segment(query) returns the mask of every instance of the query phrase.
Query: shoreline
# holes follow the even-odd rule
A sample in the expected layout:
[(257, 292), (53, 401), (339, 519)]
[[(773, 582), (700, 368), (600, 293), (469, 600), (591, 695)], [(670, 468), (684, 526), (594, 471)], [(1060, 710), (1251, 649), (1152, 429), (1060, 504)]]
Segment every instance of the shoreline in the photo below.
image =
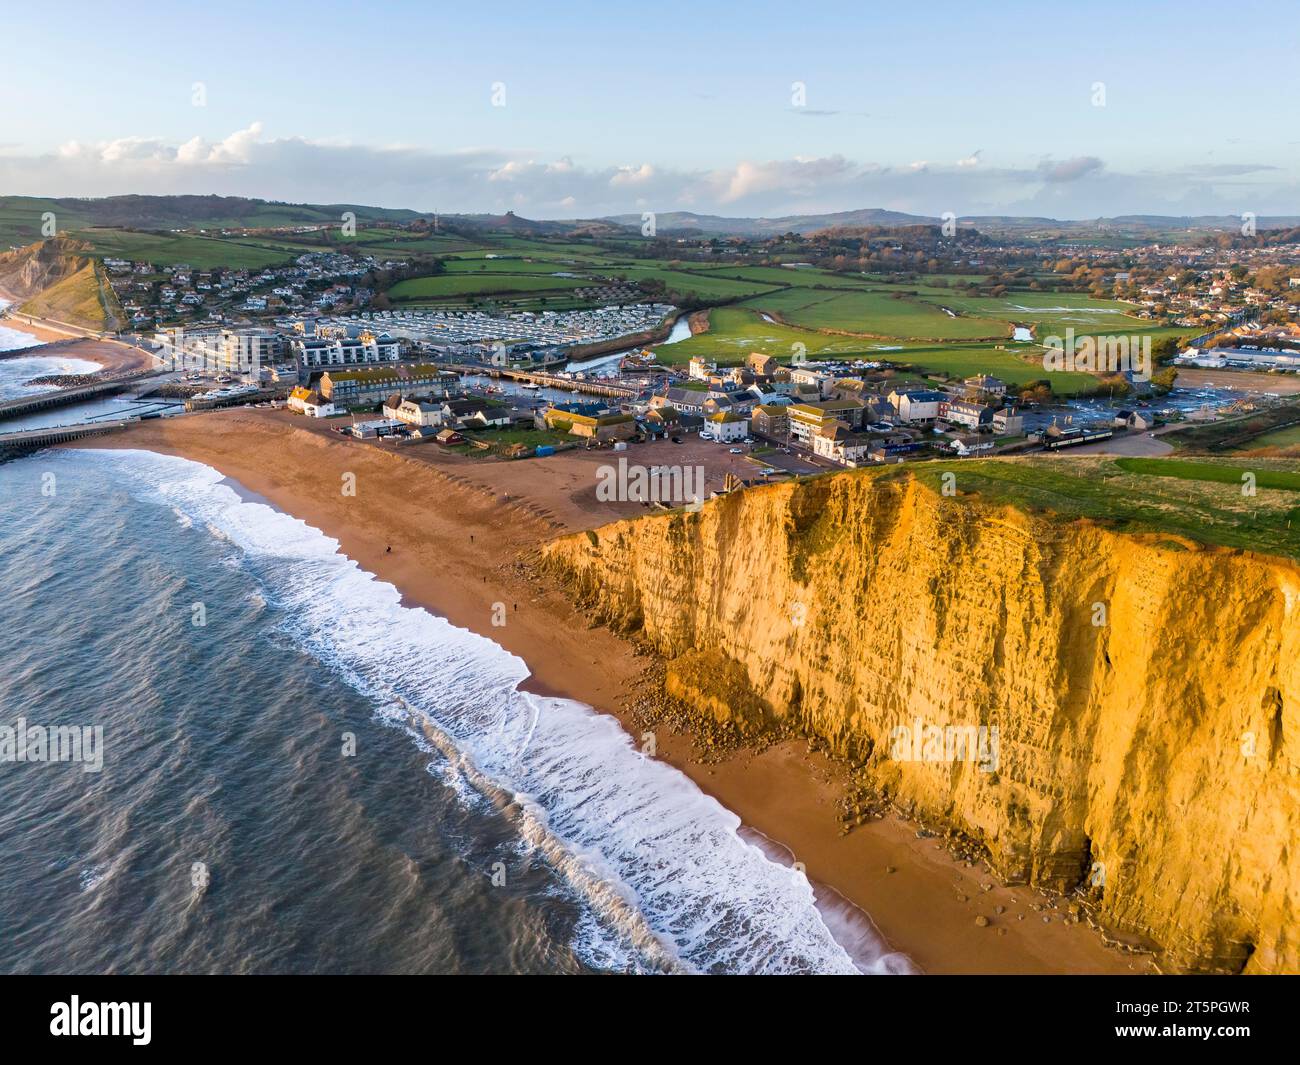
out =
[[(148, 450), (190, 459), (215, 468), (250, 497), (297, 517), (339, 541), (339, 550), (364, 569), (398, 588), (405, 605), (420, 606), (524, 659), (531, 676), (520, 686), (529, 692), (573, 699), (617, 718), (633, 738), (641, 731), (628, 705), (645, 690), (642, 677), (655, 660), (577, 613), (562, 589), (534, 577), (525, 562), (540, 541), (584, 526), (555, 520), (551, 500), (503, 493), (475, 481), (493, 478), (493, 467), (530, 479), (528, 464), (457, 464), (415, 460), (369, 444), (340, 440), (280, 412), (239, 410), (152, 422), (86, 446)], [(863, 910), (886, 943), (927, 973), (1133, 973), (1154, 971), (1147, 959), (1106, 947), (1087, 925), (1063, 923), (1064, 912), (1036, 889), (1003, 887), (977, 864), (955, 861), (936, 839), (894, 814), (842, 834), (835, 804), (842, 789), (837, 766), (793, 740), (758, 751), (743, 748), (718, 763), (699, 762), (692, 737), (664, 732), (655, 733), (659, 756), (743, 820), (742, 831), (757, 832), (804, 864), (811, 881)], [(355, 475), (356, 495), (344, 496), (339, 487), (345, 474)]]
[[(42, 324), (27, 317), (16, 317), (12, 315), (0, 318), (0, 327), (32, 337), (33, 343), (28, 347), (0, 350), (0, 359), (47, 357), (75, 358), (98, 364), (102, 375), (115, 375), (140, 371), (154, 368), (153, 359), (148, 353), (130, 344), (114, 340), (101, 340), (72, 331)], [(11, 294), (0, 288), (0, 302), (12, 308), (20, 301)]]

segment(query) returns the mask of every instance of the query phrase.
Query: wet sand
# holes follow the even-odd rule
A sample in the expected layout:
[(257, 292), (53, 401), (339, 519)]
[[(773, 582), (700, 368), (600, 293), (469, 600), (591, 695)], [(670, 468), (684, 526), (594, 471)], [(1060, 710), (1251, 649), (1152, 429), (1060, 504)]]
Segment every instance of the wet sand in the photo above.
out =
[[(519, 564), (545, 539), (618, 516), (590, 499), (587, 464), (609, 459), (574, 451), (543, 460), (496, 462), (446, 455), (430, 444), (404, 450), (339, 438), (326, 427), (279, 411), (244, 409), (150, 422), (88, 445), (147, 449), (204, 462), (268, 501), (339, 540), (342, 552), (398, 588), (407, 600), (491, 639), (525, 660), (532, 672), (528, 688), (574, 698), (618, 717), (630, 732), (639, 732), (626, 705), (638, 695), (648, 661), (628, 642), (589, 624), (561, 589), (531, 578)], [(719, 765), (696, 762), (690, 737), (657, 734), (658, 754), (804, 864), (810, 878), (836, 890), (868, 913), (888, 943), (929, 973), (1132, 973), (1152, 971), (1147, 960), (1111, 949), (1085, 924), (1068, 925), (1036, 889), (1002, 887), (987, 871), (956, 861), (914, 825), (892, 815), (842, 834), (835, 804), (841, 791), (837, 771), (825, 758), (792, 741), (761, 752), (741, 751)], [(344, 474), (355, 475), (356, 495), (343, 495)], [(493, 626), (494, 604), (504, 604), (505, 626)]]

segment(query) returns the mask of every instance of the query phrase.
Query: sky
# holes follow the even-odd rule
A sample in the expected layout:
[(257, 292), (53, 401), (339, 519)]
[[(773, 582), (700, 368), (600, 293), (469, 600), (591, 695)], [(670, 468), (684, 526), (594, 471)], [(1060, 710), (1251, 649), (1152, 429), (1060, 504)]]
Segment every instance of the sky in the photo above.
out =
[(186, 2), (76, 3), (6, 4), (0, 83), (0, 195), (99, 196), (132, 193), (213, 193), (283, 200), (564, 219), (676, 211), (765, 217), (877, 207), (931, 216), (1008, 214), (1080, 219), (1133, 213), (1300, 215), (1300, 62), (1300, 5), (1291, 0), (1232, 3), (955, 3), (797, 2), (489, 3)]

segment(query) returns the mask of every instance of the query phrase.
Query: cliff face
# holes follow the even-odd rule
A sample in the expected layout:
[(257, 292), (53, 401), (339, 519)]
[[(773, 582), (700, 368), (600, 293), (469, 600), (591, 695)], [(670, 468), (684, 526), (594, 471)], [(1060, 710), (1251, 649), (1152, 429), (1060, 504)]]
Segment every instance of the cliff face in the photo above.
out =
[(61, 237), (43, 241), (0, 255), (0, 286), (22, 300), (30, 298), (76, 274), (91, 263), (80, 253), (86, 250), (86, 245)]
[[(1297, 972), (1300, 960), (1300, 568), (1290, 561), (1140, 538), (934, 493), (912, 481), (881, 483), (845, 473), (811, 482), (753, 489), (709, 503), (697, 514), (676, 513), (617, 523), (548, 544), (544, 564), (564, 578), (596, 617), (623, 632), (639, 632), (669, 660), (669, 688), (705, 712), (754, 720), (793, 718), (840, 753), (865, 761), (873, 782), (927, 821), (941, 821), (982, 841), (1005, 878), (1065, 889), (1086, 884), (1101, 922), (1159, 943), (1170, 967), (1210, 971)], [(985, 725), (979, 756), (970, 756), (951, 738)]]
[(96, 262), (82, 254), (90, 249), (86, 244), (66, 237), (55, 237), (0, 256), (0, 289), (23, 300), (18, 310), (23, 313), (93, 329), (116, 329), (121, 321), (120, 309), (110, 287), (102, 279)]

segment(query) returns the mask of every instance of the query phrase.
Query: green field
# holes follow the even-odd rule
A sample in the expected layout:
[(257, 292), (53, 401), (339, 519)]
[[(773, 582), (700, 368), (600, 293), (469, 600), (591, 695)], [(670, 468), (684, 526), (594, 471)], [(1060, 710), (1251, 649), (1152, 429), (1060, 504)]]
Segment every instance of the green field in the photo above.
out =
[(838, 336), (795, 329), (764, 321), (758, 312), (749, 308), (726, 306), (712, 309), (709, 313), (710, 330), (680, 342), (655, 348), (659, 361), (670, 364), (683, 363), (698, 355), (726, 364), (742, 363), (751, 351), (762, 352), (786, 361), (801, 348), (811, 358), (867, 358), (894, 357), (880, 350), (882, 345), (869, 339)]
[(428, 302), (468, 296), (479, 296), (516, 293), (536, 294), (553, 291), (559, 293), (593, 284), (589, 280), (558, 278), (544, 275), (528, 274), (445, 274), (429, 277), (414, 278), (400, 282), (389, 291), (389, 296), (396, 302)]
[(617, 264), (602, 268), (603, 272), (632, 281), (654, 280), (663, 282), (669, 292), (679, 294), (684, 297), (692, 296), (707, 300), (723, 300), (747, 297), (771, 290), (773, 286), (760, 282), (736, 280), (721, 275), (723, 271), (711, 271), (689, 272), (655, 266), (627, 265)]
[(1300, 424), (1260, 435), (1241, 447), (1240, 450), (1252, 450), (1262, 448), (1287, 448), (1300, 447)]
[(841, 330), (889, 338), (947, 340), (984, 339), (1009, 336), (1010, 330), (1006, 323), (980, 317), (953, 317), (935, 305), (879, 291), (838, 291), (804, 288), (792, 288), (745, 301), (747, 306), (777, 314), (788, 323), (814, 329)]
[[(915, 476), (939, 492), (943, 473), (954, 473), (959, 497), (969, 494), (992, 503), (1013, 505), (1020, 509), (1094, 520), (1118, 531), (1184, 537), (1204, 544), (1246, 549), (1300, 559), (1300, 464), (1286, 459), (1247, 464), (1187, 463), (1180, 460), (1065, 456), (1059, 457), (929, 462), (879, 474), (886, 477)], [(1242, 495), (1241, 473), (1248, 470), (1256, 474), (1258, 491), (1252, 496)]]
[(1121, 458), (1116, 460), (1116, 465), (1126, 472), (1153, 476), (1231, 484), (1241, 488), (1248, 478), (1253, 478), (1255, 487), (1300, 492), (1300, 472), (1290, 469), (1280, 469), (1248, 463), (1196, 462), (1184, 460), (1143, 458)]
[(765, 321), (747, 304), (715, 308), (709, 312), (710, 330), (677, 343), (655, 347), (659, 362), (670, 365), (684, 363), (697, 354), (726, 366), (743, 362), (750, 352), (761, 352), (785, 361), (801, 350), (810, 360), (882, 360), (915, 366), (923, 372), (935, 372), (964, 377), (986, 372), (1018, 386), (1047, 379), (1058, 394), (1071, 395), (1097, 385), (1095, 376), (1077, 373), (1045, 373), (1039, 360), (1020, 358), (1014, 350), (999, 350), (996, 344), (896, 344), (884, 341), (815, 332)]
[(488, 259), (480, 258), (452, 258), (444, 260), (444, 268), (447, 273), (462, 274), (533, 274), (546, 275), (562, 272), (576, 273), (585, 276), (594, 276), (599, 273), (586, 264), (567, 263), (557, 260), (530, 260), (519, 258)]
[(1073, 328), (1078, 336), (1093, 332), (1104, 334), (1128, 334), (1149, 329), (1150, 324), (1132, 316), (1133, 308), (1123, 303), (1075, 294), (1024, 292), (1011, 292), (1002, 297), (968, 296), (955, 293), (924, 297), (928, 302), (941, 303), (961, 313), (996, 319), (1006, 323), (1035, 325), (1040, 338), (1049, 334), (1064, 335), (1066, 328)]
[(249, 238), (222, 239), (189, 234), (159, 234), (112, 230), (89, 229), (74, 231), (69, 235), (91, 245), (91, 254), (97, 257), (147, 261), (163, 266), (184, 263), (199, 269), (211, 269), (216, 267), (257, 268), (284, 263), (307, 250), (290, 245), (277, 247)]

